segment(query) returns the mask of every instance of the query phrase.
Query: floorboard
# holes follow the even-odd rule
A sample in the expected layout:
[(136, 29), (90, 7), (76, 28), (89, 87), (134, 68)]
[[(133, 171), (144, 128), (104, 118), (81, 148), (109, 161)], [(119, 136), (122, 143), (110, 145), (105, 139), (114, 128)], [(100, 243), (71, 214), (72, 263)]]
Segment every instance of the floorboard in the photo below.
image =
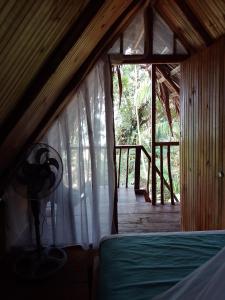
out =
[(159, 205), (154, 206), (150, 203), (145, 201), (144, 196), (135, 194), (133, 189), (119, 188), (118, 191), (118, 215), (119, 233), (134, 233), (161, 232), (167, 232), (180, 231), (180, 206), (179, 202), (174, 205), (167, 204), (163, 205), (157, 204)]

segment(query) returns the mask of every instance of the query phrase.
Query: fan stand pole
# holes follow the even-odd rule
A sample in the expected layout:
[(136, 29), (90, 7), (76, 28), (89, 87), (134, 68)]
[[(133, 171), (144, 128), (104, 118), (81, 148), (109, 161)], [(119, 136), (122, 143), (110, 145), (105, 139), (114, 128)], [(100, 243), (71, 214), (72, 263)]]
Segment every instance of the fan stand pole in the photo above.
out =
[(31, 207), (34, 219), (35, 229), (36, 239), (37, 247), (37, 251), (40, 256), (41, 254), (41, 249), (42, 251), (40, 236), (40, 227), (39, 229), (40, 223), (39, 218), (40, 208), (40, 204), (38, 200), (31, 200)]

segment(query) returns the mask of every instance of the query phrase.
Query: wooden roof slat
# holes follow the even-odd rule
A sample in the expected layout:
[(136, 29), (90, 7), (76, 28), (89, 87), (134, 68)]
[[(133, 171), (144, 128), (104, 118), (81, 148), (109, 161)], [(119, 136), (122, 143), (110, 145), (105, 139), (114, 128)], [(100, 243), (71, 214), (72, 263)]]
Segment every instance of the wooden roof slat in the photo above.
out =
[[(68, 27), (84, 5), (85, 1), (80, 0), (76, 2), (77, 10), (73, 9), (71, 14), (71, 5), (75, 5), (70, 1), (66, 1), (59, 2), (61, 6), (53, 5), (55, 3), (49, 0), (46, 6), (43, 4), (42, 5), (36, 0), (33, 6), (32, 10), (28, 11), (26, 17), (20, 25), (18, 29), (15, 33), (15, 39), (10, 40), (10, 42), (4, 52), (1, 52), (0, 58), (1, 60), (1, 82), (3, 87), (0, 91), (1, 105), (0, 104), (1, 118), (1, 123), (5, 120), (11, 111), (12, 108), (20, 101), (19, 96), (21, 96), (27, 84), (31, 80), (31, 76), (35, 74), (41, 64), (53, 48), (58, 42), (63, 33)], [(22, 69), (24, 69), (26, 74), (26, 83), (21, 77), (20, 79)], [(52, 40), (50, 44), (45, 44), (45, 40), (50, 38), (51, 36)], [(38, 56), (38, 59), (35, 63), (35, 52)], [(63, 15), (65, 17), (65, 12), (67, 12), (67, 17), (62, 19), (61, 19)], [(16, 81), (18, 85), (14, 85)], [(40, 3), (45, 3), (45, 0)]]
[(205, 27), (212, 37), (215, 39), (219, 38), (225, 31), (225, 21), (224, 17), (225, 13), (225, 1), (223, 0), (212, 1), (204, 0), (200, 1), (192, 0), (188, 0), (188, 4), (199, 20)]
[[(9, 73), (10, 79), (6, 76), (2, 78), (2, 82), (4, 82), (3, 88), (1, 92), (2, 96), (2, 106), (4, 103), (5, 98), (5, 107), (2, 109), (10, 111), (10, 105), (9, 101), (7, 101), (10, 96), (13, 98), (21, 91), (21, 82), (24, 82), (24, 88), (26, 83), (29, 79), (29, 71), (37, 69), (40, 59), (48, 54), (51, 48), (55, 43), (57, 39), (58, 32), (58, 28), (52, 22), (51, 30), (51, 34), (43, 34), (43, 29), (46, 25), (46, 22), (42, 21), (38, 29), (35, 33), (31, 35), (24, 45), (27, 43), (31, 44), (33, 47), (26, 52), (26, 56), (21, 54), (24, 48), (23, 46), (18, 50), (12, 64), (16, 64), (18, 57), (23, 57), (20, 61), (20, 66), (22, 67), (16, 69), (13, 74)], [(67, 5), (68, 9), (65, 9), (61, 17), (69, 18), (69, 8), (71, 7)], [(43, 20), (47, 19), (53, 11), (49, 10), (45, 19)], [(66, 23), (61, 29), (63, 31), (65, 28)], [(28, 55), (29, 59), (26, 59)]]
[(9, 14), (12, 10), (17, 9), (14, 8), (15, 4), (19, 4), (18, 1), (14, 0), (9, 0), (11, 1), (6, 0), (5, 1), (1, 1), (0, 4), (0, 12), (1, 10), (0, 19), (0, 25), (1, 27), (6, 19), (7, 21), (7, 18)]
[[(30, 14), (35, 11), (35, 7), (32, 9), (33, 6), (31, 2), (28, 2), (28, 3), (24, 0), (20, 1), (16, 1), (16, 2), (12, 9), (9, 11), (7, 16), (3, 16), (1, 11), (0, 15), (0, 19), (2, 19), (2, 21), (0, 25), (1, 26), (0, 35), (0, 47), (1, 59), (2, 57), (2, 51), (6, 50), (5, 48), (11, 49), (14, 44), (15, 46), (15, 42), (19, 37), (21, 35), (15, 36), (20, 29), (20, 35), (25, 27), (21, 27), (23, 26), (27, 19), (27, 24), (31, 19)], [(9, 51), (7, 49), (6, 53)], [(11, 43), (11, 45), (8, 44)]]
[(177, 5), (178, 5), (180, 9), (183, 13), (189, 22), (195, 30), (201, 37), (204, 41), (206, 45), (207, 46), (208, 46), (212, 43), (213, 39), (204, 27), (199, 20), (195, 15), (188, 5), (184, 0), (175, 0), (176, 4)]
[[(23, 34), (19, 33), (17, 38), (21, 40), (19, 44), (16, 52), (12, 47), (12, 43), (17, 43), (16, 40), (11, 41), (5, 49), (5, 50), (1, 55), (1, 59), (0, 64), (2, 65), (3, 71), (0, 75), (0, 80), (4, 86), (1, 91), (2, 99), (4, 98), (4, 92), (11, 92), (8, 85), (14, 83), (16, 79), (20, 76), (21, 71), (21, 67), (26, 68), (28, 62), (32, 64), (34, 54), (37, 50), (40, 41), (46, 38), (46, 36), (43, 32), (43, 28), (47, 25), (47, 20), (52, 13), (50, 4), (48, 7), (44, 7), (44, 11), (41, 15), (41, 19), (39, 16), (39, 13), (32, 17), (29, 23), (29, 26), (25, 25), (24, 29), (23, 29), (22, 33)], [(17, 62), (19, 58), (20, 60), (18, 63), (18, 68), (11, 74), (10, 70)], [(28, 48), (25, 55), (23, 55), (24, 49), (26, 49), (26, 45), (33, 45), (33, 48), (30, 49)], [(37, 30), (33, 33), (31, 29), (33, 27), (37, 27)], [(6, 106), (8, 103), (7, 98), (5, 97)], [(39, 6), (33, 8), (36, 10), (37, 7), (40, 8), (40, 4)], [(3, 99), (2, 104), (5, 104)]]
[[(48, 44), (43, 44), (44, 41), (41, 34), (40, 45), (38, 59), (39, 63), (33, 61), (34, 57), (29, 57), (26, 65), (22, 66), (24, 74), (26, 74), (26, 78), (30, 83), (22, 95), (21, 88), (26, 85), (21, 83), (19, 75), (17, 78), (20, 81), (16, 90), (9, 89), (10, 94), (7, 95), (6, 101), (10, 97), (12, 104), (13, 110), (1, 127), (0, 134), (1, 141), (15, 125), (19, 118), (23, 113), (23, 112), (36, 96), (38, 92), (45, 82), (52, 74), (55, 70), (62, 59), (63, 59), (74, 42), (79, 36), (81, 31), (85, 28), (84, 21), (85, 16), (94, 15), (96, 11), (99, 7), (99, 3), (104, 1), (95, 1), (96, 10), (91, 9), (91, 6), (89, 5), (86, 12), (81, 13), (84, 1), (79, 1), (80, 6), (76, 7), (80, 10), (75, 11), (72, 16), (70, 13), (70, 22), (68, 23), (69, 18), (64, 22), (64, 26), (59, 30), (58, 24), (52, 23), (52, 32), (57, 32), (57, 36), (45, 35), (48, 40), (50, 37), (55, 41)], [(70, 28), (61, 40), (61, 44), (52, 49), (52, 46), (58, 43), (59, 34), (62, 35), (63, 30), (66, 30), (71, 22), (72, 24)], [(32, 71), (36, 70), (36, 75), (32, 80), (28, 77), (33, 73), (31, 72), (32, 62), (38, 65)], [(15, 102), (12, 101), (12, 93), (18, 93), (21, 97)], [(46, 57), (48, 53), (50, 55), (45, 64), (37, 70), (38, 66)], [(73, 21), (71, 17), (79, 12), (80, 14), (78, 21), (75, 17)], [(67, 7), (68, 15), (71, 8)], [(1, 104), (4, 102), (1, 96)], [(36, 46), (31, 49), (35, 51)], [(43, 47), (45, 47), (45, 51), (42, 52)], [(12, 85), (16, 83), (9, 81)], [(48, 49), (47, 45), (52, 45)], [(19, 66), (16, 71), (20, 71)], [(67, 2), (71, 5), (72, 2)], [(27, 52), (32, 51), (28, 49)], [(17, 63), (20, 66), (20, 62)]]

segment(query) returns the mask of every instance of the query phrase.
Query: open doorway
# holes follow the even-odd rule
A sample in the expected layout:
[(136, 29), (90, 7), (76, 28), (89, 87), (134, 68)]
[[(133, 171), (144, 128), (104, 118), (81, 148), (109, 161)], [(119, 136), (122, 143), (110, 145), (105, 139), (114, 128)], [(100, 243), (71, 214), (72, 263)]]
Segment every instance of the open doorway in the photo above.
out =
[[(115, 128), (116, 152), (118, 199), (118, 214), (119, 232), (124, 233), (131, 232), (176, 231), (180, 230), (180, 190), (179, 141), (180, 130), (179, 113), (179, 65), (162, 65), (154, 68), (156, 76), (152, 77), (153, 73), (152, 65), (146, 64), (125, 64), (113, 67), (113, 75), (114, 116)], [(153, 91), (154, 89), (155, 97), (153, 97)], [(154, 87), (152, 83), (154, 78)], [(171, 82), (168, 81), (170, 77)]]

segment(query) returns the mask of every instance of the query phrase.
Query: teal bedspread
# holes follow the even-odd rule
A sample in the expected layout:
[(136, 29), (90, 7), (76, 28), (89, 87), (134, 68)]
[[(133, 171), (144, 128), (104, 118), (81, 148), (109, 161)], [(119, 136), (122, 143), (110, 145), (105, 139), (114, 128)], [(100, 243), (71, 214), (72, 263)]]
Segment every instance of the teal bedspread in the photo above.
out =
[(191, 234), (151, 235), (125, 236), (104, 240), (100, 246), (100, 277), (99, 284), (98, 299), (105, 300), (149, 300), (168, 289), (182, 279), (191, 272), (216, 254), (219, 250), (225, 246), (225, 234), (203, 234), (189, 233)]

